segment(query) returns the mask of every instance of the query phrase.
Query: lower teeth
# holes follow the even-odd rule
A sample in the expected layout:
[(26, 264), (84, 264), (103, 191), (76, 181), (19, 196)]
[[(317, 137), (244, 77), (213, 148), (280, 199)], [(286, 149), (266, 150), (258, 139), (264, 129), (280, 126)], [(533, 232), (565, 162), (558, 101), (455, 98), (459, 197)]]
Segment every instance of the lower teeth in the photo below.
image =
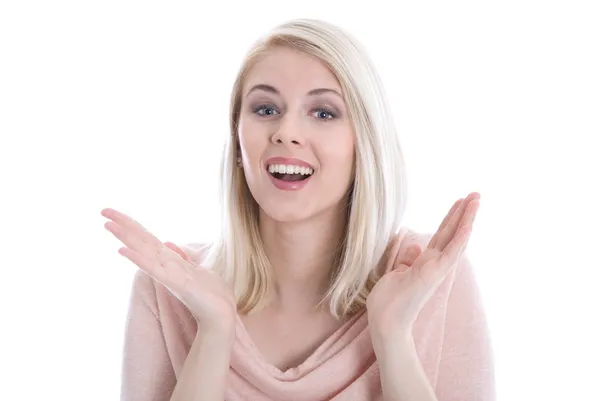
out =
[(276, 178), (281, 180), (288, 181), (299, 181), (304, 180), (309, 177), (309, 175), (295, 174), (289, 174), (273, 173), (272, 175)]

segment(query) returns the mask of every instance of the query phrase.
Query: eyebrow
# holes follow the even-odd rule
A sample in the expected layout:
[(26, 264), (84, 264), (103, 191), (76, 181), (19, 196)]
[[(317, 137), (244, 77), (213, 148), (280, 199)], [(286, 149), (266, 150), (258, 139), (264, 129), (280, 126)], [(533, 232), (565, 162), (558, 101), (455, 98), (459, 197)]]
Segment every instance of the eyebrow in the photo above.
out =
[[(280, 96), (280, 92), (274, 87), (270, 85), (264, 84), (257, 84), (252, 87), (247, 93), (246, 98), (251, 93), (256, 90), (260, 90), (272, 93)], [(319, 88), (310, 90), (307, 94), (311, 96), (317, 95), (325, 93), (332, 93), (342, 98), (343, 98), (341, 94), (337, 91), (333, 89), (327, 88)]]

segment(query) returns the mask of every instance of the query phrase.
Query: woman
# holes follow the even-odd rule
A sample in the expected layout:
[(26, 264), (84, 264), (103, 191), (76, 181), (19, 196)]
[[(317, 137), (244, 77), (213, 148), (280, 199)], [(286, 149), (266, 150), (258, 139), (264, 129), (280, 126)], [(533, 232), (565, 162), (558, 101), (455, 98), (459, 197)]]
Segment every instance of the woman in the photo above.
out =
[(222, 235), (211, 245), (189, 244), (181, 248), (171, 243), (164, 244), (129, 217), (112, 209), (105, 209), (106, 228), (126, 245), (118, 251), (140, 267), (134, 280), (125, 341), (122, 390), (122, 401), (178, 400), (442, 400), (494, 400), (493, 366), (485, 318), (471, 267), (464, 253), (479, 204), (478, 192), (456, 201), (434, 236), (420, 235), (400, 226), (406, 199), (403, 157), (380, 82), (366, 53), (353, 38), (329, 23), (303, 19), (282, 24), (256, 44), (243, 63), (233, 89), (231, 107), (231, 135), (226, 144), (222, 168), (224, 213)]

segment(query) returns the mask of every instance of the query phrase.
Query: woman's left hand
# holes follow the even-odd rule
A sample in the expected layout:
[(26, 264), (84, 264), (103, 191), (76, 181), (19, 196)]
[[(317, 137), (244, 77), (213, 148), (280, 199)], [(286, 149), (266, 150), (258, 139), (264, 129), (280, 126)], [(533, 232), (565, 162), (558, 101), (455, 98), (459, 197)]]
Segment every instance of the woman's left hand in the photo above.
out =
[(388, 338), (396, 338), (400, 334), (412, 335), (412, 327), (419, 313), (446, 277), (456, 266), (467, 245), (471, 233), (474, 220), (479, 207), (479, 193), (473, 191), (464, 200), (460, 199), (454, 204), (425, 249), (422, 253), (418, 245), (411, 246), (395, 260), (393, 270), (383, 276), (377, 283), (367, 299), (367, 309), (370, 329), (372, 336), (384, 341)]

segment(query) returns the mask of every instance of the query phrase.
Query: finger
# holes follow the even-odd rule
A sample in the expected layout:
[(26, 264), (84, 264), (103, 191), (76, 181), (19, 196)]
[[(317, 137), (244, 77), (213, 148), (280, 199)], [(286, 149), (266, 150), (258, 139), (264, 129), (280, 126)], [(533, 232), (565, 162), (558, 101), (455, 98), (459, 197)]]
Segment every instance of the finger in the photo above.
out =
[(419, 245), (411, 245), (399, 257), (397, 263), (405, 264), (409, 266), (413, 264), (415, 260), (419, 257), (421, 253), (421, 249)]
[(108, 208), (101, 211), (103, 216), (110, 219), (125, 229), (130, 230), (138, 234), (141, 239), (148, 243), (156, 244), (158, 241), (162, 246), (162, 242), (151, 233), (143, 226), (135, 220), (129, 216), (125, 214), (113, 209)]
[(460, 198), (455, 202), (451, 208), (438, 228), (438, 232), (445, 228), (457, 210), (464, 200), (464, 198)]
[(191, 262), (191, 260), (189, 256), (180, 248), (175, 244), (171, 242), (165, 242), (165, 246), (177, 253), (180, 256), (185, 260), (189, 262)]
[(162, 242), (135, 220), (129, 216), (116, 210), (109, 208), (107, 208), (102, 210), (101, 214), (105, 217), (115, 222), (125, 230), (129, 231), (142, 242), (155, 247), (162, 246)]
[(123, 247), (118, 250), (118, 253), (125, 257), (135, 264), (141, 269), (147, 273), (152, 277), (165, 285), (165, 273), (163, 269), (159, 268), (159, 264), (154, 260), (144, 255), (129, 248)]
[(180, 287), (184, 283), (188, 276), (186, 266), (187, 262), (182, 261), (180, 256), (170, 250), (164, 249), (153, 254), (143, 254), (129, 248), (120, 248), (119, 253), (124, 256), (165, 286), (176, 287)]
[(412, 245), (406, 249), (403, 254), (398, 257), (395, 262), (393, 272), (402, 272), (406, 271), (411, 268), (416, 259), (421, 255), (421, 248), (417, 245)]
[(435, 248), (436, 244), (439, 239), (440, 233), (447, 225), (465, 198), (460, 198), (455, 202), (451, 208), (438, 228), (435, 234), (431, 239), (429, 243), (428, 247)]
[(465, 216), (460, 225), (455, 235), (451, 240), (443, 251), (441, 258), (443, 259), (443, 263), (452, 265), (458, 260), (466, 248), (472, 232), (473, 225), (479, 206), (479, 200), (477, 199), (469, 203)]
[(386, 263), (386, 267), (385, 272), (388, 272), (394, 269), (395, 262), (398, 254), (398, 252), (402, 243), (402, 237), (398, 236), (392, 244), (389, 244), (388, 248), (385, 253)]
[(435, 244), (435, 248), (439, 251), (442, 252), (451, 240), (454, 237), (461, 222), (465, 217), (466, 212), (470, 203), (474, 201), (479, 199), (480, 195), (476, 192), (471, 192), (460, 205), (444, 229), (439, 232), (439, 235)]
[(440, 264), (446, 267), (448, 271), (452, 269), (455, 266), (465, 249), (471, 234), (472, 230), (471, 225), (463, 225), (457, 232), (455, 236), (446, 249), (440, 256)]
[(126, 214), (117, 210), (110, 208), (106, 208), (101, 211), (102, 216), (114, 221), (118, 224), (125, 226), (141, 226), (141, 224), (136, 221), (132, 218)]
[(105, 228), (109, 231), (126, 246), (140, 253), (152, 253), (156, 252), (156, 248), (150, 245), (146, 242), (139, 238), (139, 235), (138, 235), (130, 229), (125, 228), (121, 226), (113, 221), (109, 221), (104, 224)]

